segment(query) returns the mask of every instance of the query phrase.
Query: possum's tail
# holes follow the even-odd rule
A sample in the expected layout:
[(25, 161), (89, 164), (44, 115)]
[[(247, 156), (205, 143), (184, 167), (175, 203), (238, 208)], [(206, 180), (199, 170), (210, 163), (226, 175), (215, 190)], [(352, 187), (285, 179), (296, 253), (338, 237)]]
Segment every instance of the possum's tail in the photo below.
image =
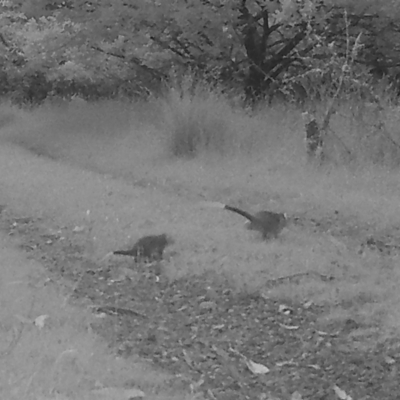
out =
[(132, 252), (132, 250), (116, 250), (118, 251), (113, 251), (112, 254), (117, 255), (132, 256), (137, 255)]
[(258, 219), (249, 213), (240, 209), (223, 203), (217, 202), (204, 202), (203, 205), (207, 207), (219, 208), (227, 210), (235, 213), (240, 215), (244, 217), (249, 221), (253, 222)]

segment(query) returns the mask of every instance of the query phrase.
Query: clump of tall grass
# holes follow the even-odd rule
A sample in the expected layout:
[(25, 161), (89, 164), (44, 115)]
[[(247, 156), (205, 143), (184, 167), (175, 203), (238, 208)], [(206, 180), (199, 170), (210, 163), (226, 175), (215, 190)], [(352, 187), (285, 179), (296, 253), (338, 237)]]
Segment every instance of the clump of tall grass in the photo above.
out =
[(218, 89), (212, 88), (203, 82), (194, 83), (193, 78), (189, 77), (178, 85), (172, 85), (161, 101), (163, 113), (163, 129), (167, 136), (167, 147), (170, 154), (179, 157), (193, 157), (203, 152), (211, 152), (223, 155), (249, 148), (250, 144), (249, 135), (254, 138), (254, 131), (260, 131), (257, 122), (250, 117), (244, 109), (233, 105), (233, 102)]
[(400, 167), (400, 135), (398, 129), (400, 115), (398, 106), (393, 103), (389, 97), (382, 97), (377, 101), (373, 102), (355, 98), (340, 103), (336, 108), (336, 113), (331, 119), (325, 139), (326, 149), (330, 160), (355, 166), (363, 167), (367, 165), (394, 168)]
[[(348, 80), (349, 86), (334, 94), (334, 83), (329, 81), (322, 83), (310, 79), (305, 86), (305, 98), (300, 102), (296, 102), (295, 96), (290, 97), (290, 93), (282, 102), (293, 105), (316, 121), (323, 143), (324, 164), (343, 165), (362, 168), (368, 165), (395, 168), (400, 167), (400, 136), (398, 128), (400, 120), (400, 115), (397, 94), (390, 85), (385, 85), (383, 81), (378, 83), (366, 81)], [(305, 137), (306, 127), (305, 121), (299, 121), (298, 126), (299, 133)], [(286, 116), (294, 110), (286, 107)], [(316, 95), (314, 87), (318, 87)]]
[(193, 157), (203, 151), (214, 151), (220, 153), (225, 153), (233, 147), (236, 135), (237, 125), (235, 125), (236, 116), (221, 94), (203, 87), (198, 86), (192, 93), (184, 87), (179, 90), (176, 88), (171, 88), (168, 94), (163, 100), (163, 109), (165, 126), (165, 130), (168, 138), (167, 145), (169, 151), (173, 156), (184, 157)]

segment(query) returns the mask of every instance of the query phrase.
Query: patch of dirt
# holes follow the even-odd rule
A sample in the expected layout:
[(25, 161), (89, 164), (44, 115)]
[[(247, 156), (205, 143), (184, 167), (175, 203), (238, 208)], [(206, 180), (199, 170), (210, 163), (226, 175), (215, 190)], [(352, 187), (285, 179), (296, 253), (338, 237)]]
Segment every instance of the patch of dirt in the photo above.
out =
[(346, 215), (341, 215), (337, 212), (330, 216), (322, 215), (315, 218), (309, 218), (307, 214), (293, 216), (293, 224), (304, 230), (315, 233), (329, 233), (332, 237), (336, 238), (349, 247), (357, 249), (360, 255), (367, 248), (371, 250), (376, 251), (383, 255), (389, 255), (400, 254), (400, 228), (397, 226), (389, 226), (382, 230), (377, 230), (376, 227), (367, 224)]
[(172, 372), (190, 385), (194, 393), (202, 392), (206, 398), (225, 399), (266, 399), (270, 398), (289, 399), (296, 391), (304, 399), (338, 399), (337, 390), (342, 390), (354, 399), (396, 399), (400, 391), (399, 356), (400, 340), (382, 343), (369, 347), (361, 346), (363, 338), (357, 334), (367, 328), (352, 320), (334, 323), (328, 331), (323, 331), (318, 322), (325, 309), (310, 304), (278, 303), (273, 300), (256, 294), (238, 293), (230, 286), (228, 278), (211, 273), (185, 278), (170, 282), (165, 275), (163, 262), (148, 265), (135, 263), (129, 258), (114, 258), (105, 263), (95, 263), (85, 257), (85, 246), (79, 233), (52, 225), (48, 221), (27, 217), (18, 218), (3, 209), (0, 220), (1, 228), (19, 240), (22, 248), (48, 268), (53, 279), (64, 283), (75, 301), (87, 305), (102, 316), (93, 328), (110, 343), (117, 353), (126, 357), (137, 352), (144, 358)]

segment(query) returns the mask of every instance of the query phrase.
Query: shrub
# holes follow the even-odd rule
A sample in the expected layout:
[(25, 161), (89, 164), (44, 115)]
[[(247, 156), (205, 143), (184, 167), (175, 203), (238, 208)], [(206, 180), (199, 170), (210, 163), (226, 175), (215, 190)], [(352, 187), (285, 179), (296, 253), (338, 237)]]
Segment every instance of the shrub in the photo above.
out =
[(193, 92), (184, 89), (180, 91), (174, 88), (170, 89), (168, 94), (163, 100), (164, 121), (168, 138), (168, 148), (171, 154), (178, 157), (192, 157), (205, 150), (210, 151), (215, 151), (222, 154), (230, 150), (235, 141), (236, 131), (235, 122), (236, 116), (234, 110), (232, 109), (223, 95), (210, 89), (197, 87)]

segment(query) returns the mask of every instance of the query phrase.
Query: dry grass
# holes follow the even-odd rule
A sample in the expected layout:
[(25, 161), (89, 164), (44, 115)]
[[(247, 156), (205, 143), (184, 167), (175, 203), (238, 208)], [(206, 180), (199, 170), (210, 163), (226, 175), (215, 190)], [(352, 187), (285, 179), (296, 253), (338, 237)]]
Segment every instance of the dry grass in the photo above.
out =
[[(16, 121), (1, 131), (0, 169), (9, 171), (0, 178), (1, 200), (26, 213), (43, 214), (57, 224), (72, 225), (93, 224), (93, 258), (98, 259), (118, 245), (149, 233), (167, 232), (176, 238), (175, 253), (166, 266), (171, 278), (212, 269), (225, 273), (241, 288), (249, 291), (260, 290), (269, 296), (332, 306), (325, 318), (327, 325), (332, 320), (354, 316), (379, 329), (380, 338), (400, 332), (398, 256), (383, 256), (368, 250), (358, 255), (357, 237), (342, 236), (328, 230), (322, 234), (290, 225), (280, 240), (267, 244), (260, 242), (243, 229), (240, 217), (223, 211), (201, 208), (199, 201), (206, 200), (227, 202), (250, 209), (269, 209), (317, 219), (338, 219), (337, 226), (353, 226), (365, 233), (396, 235), (400, 220), (398, 209), (399, 189), (397, 172), (382, 164), (378, 165), (362, 151), (348, 166), (333, 164), (323, 167), (307, 164), (304, 156), (301, 114), (294, 110), (262, 108), (252, 115), (231, 107), (219, 97), (206, 94), (191, 99), (173, 92), (169, 97), (152, 103), (127, 105), (110, 102), (91, 104), (76, 102), (68, 105), (46, 106), (32, 112), (14, 110)], [(270, 280), (283, 276), (309, 271), (335, 276), (335, 281), (324, 282), (315, 275), (271, 289), (266, 287)], [(338, 115), (334, 122), (335, 132), (340, 132), (347, 145), (355, 147), (362, 128), (350, 125)], [(64, 163), (39, 158), (7, 144), (15, 143)], [(365, 337), (376, 335), (376, 330), (365, 330)], [(396, 110), (391, 110), (391, 125), (396, 117)], [(332, 144), (335, 151), (340, 152), (340, 145)], [(91, 210), (89, 223), (86, 212)]]

